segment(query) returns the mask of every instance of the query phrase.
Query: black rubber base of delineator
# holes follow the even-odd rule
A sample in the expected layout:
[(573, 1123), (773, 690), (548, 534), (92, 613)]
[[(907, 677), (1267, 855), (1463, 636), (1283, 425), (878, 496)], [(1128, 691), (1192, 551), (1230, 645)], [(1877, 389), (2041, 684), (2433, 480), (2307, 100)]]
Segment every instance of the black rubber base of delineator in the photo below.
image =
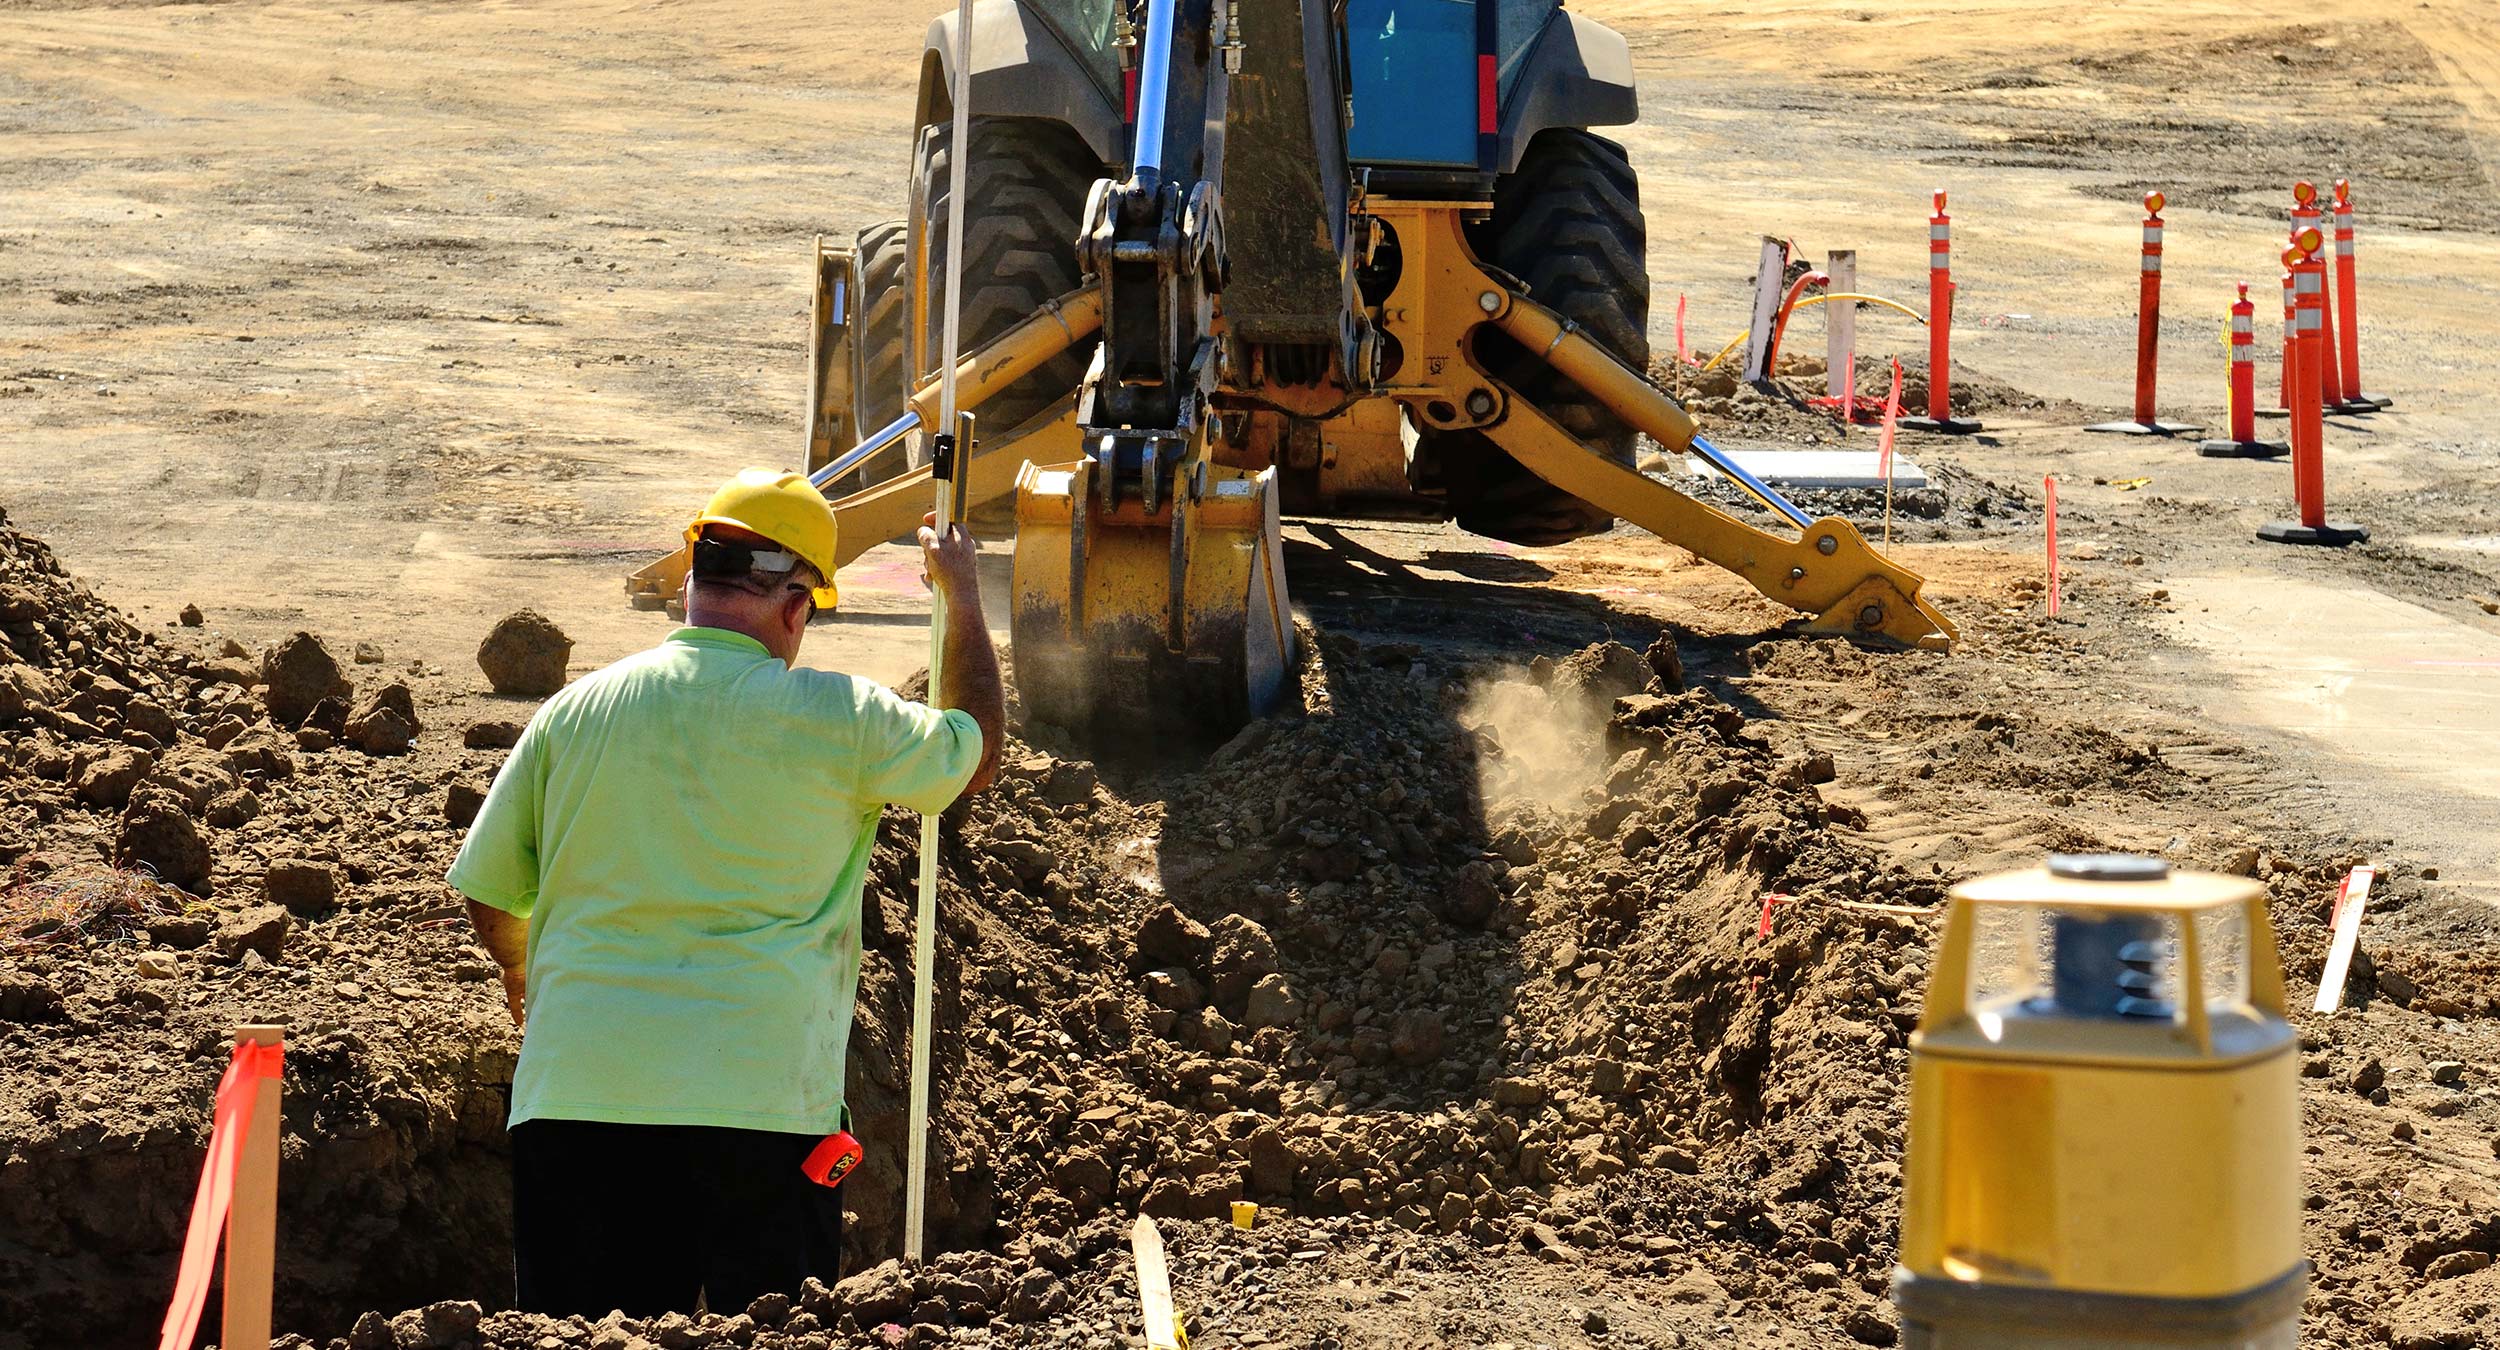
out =
[(2365, 391), (2352, 401), (2356, 404), (2368, 404), (2378, 410), (2386, 410), (2392, 408), (2394, 402), (2391, 398), (2371, 394)]
[(2377, 401), (2365, 398), (2342, 401), (2322, 408), (2325, 415), (2337, 415), (2350, 416), (2374, 414), (2382, 409)]
[(2210, 439), (2198, 443), (2199, 456), (2208, 457), (2264, 458), (2280, 456), (2288, 453), (2289, 447), (2286, 442), (2246, 441), (2230, 439)]
[(2187, 424), (2157, 421), (2150, 423), (2120, 421), (2088, 425), (2082, 429), (2091, 432), (2170, 437), (2201, 432), (2205, 428), (2200, 424)]
[(2348, 523), (2329, 521), (2318, 527), (2309, 527), (2297, 521), (2277, 521), (2261, 525), (2256, 532), (2256, 537), (2263, 541), (2314, 546), (2341, 547), (2357, 542), (2366, 542), (2370, 537), (2369, 529)]
[(1959, 435), (1975, 433), (1983, 429), (1983, 424), (1977, 421), (1951, 418), (1937, 419), (1926, 417), (1909, 417), (1898, 420), (1898, 428), (1934, 434)]

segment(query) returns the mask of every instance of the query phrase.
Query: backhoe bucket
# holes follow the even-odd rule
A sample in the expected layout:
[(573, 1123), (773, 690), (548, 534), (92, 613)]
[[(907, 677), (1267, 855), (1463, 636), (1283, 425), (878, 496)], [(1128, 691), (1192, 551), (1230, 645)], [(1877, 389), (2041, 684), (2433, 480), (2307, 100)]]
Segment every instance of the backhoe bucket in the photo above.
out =
[(1273, 469), (1253, 474), (1195, 463), (1176, 477), (1175, 500), (1150, 513), (1133, 501), (1105, 507), (1097, 490), (1096, 465), (1090, 459), (1049, 466), (1026, 463), (1019, 476), (1012, 618), (1013, 664), (1026, 716), (1080, 733), (1108, 729), (1220, 738), (1274, 709), (1290, 692), (1294, 630), (1282, 562), (1278, 497)]

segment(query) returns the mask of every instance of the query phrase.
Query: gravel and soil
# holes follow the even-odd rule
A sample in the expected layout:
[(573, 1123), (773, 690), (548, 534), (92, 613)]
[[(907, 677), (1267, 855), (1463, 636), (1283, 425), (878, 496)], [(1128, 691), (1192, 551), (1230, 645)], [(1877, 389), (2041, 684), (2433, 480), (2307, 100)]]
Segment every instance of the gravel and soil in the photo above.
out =
[[(226, 1028), (264, 1018), (289, 1025), (283, 1324), (348, 1346), (766, 1345), (931, 1343), (964, 1326), (1003, 1344), (1115, 1344), (1134, 1308), (1118, 1251), (1126, 1215), (1167, 1219), (1200, 1344), (1400, 1344), (1425, 1317), (1445, 1336), (1491, 1341), (1532, 1290), (1542, 1323), (1566, 1302), (1589, 1344), (1890, 1343), (1886, 1282), (1899, 1196), (1903, 1077), (1941, 891), (1970, 861), (1877, 838), (1856, 798), (1947, 789), (2038, 805), (2059, 848), (2146, 847), (2108, 823), (2162, 805), (2173, 858), (2265, 877), (2296, 986), (2323, 960), (2325, 895), (2362, 846), (2321, 834), (2256, 843), (2157, 744), (2004, 699), (1974, 718), (1969, 684), (2076, 662), (2028, 611), (1971, 618), (1971, 651), (1940, 659), (1774, 635), (1599, 644), (1524, 665), (1310, 632), (1302, 715), (1257, 723), (1200, 764), (1095, 764), (1065, 747), (1012, 746), (1001, 786), (954, 814), (944, 860), (939, 1118), (933, 1232), (948, 1258), (919, 1274), (883, 1262), (895, 1251), (911, 822), (891, 817), (874, 854), (853, 1095), (871, 1157), (850, 1182), (857, 1226), (849, 1281), (738, 1317), (613, 1327), (487, 1316), (503, 1281), (500, 1114), (514, 1046), (487, 963), (436, 880), (457, 840), (449, 794), (490, 778), (495, 758), (441, 725), (396, 756), (326, 740), (318, 707), (348, 703), (314, 636), (292, 636), (256, 661), (216, 655), (207, 635), (148, 636), (68, 577), (36, 539), (0, 534), (16, 712), (1, 735), (15, 778), (0, 1126), (6, 1157), (8, 1324), (30, 1344), (137, 1343), (170, 1263)], [(2369, 966), (2354, 982), (2369, 1019), (2306, 1026), (2316, 1342), (2437, 1346), (2486, 1307), (2500, 982), (2490, 912), (2386, 858)], [(1876, 709), (1897, 770), (1859, 783), (1817, 738), (1830, 702)], [(172, 825), (211, 859), (185, 890), (149, 876), (130, 839)], [(279, 681), (309, 669), (322, 700), (291, 729)], [(1263, 1205), (1260, 1237), (1231, 1238), (1221, 1217), (1236, 1198)], [(1537, 1272), (1488, 1302), (1482, 1273), (1523, 1263)], [(1757, 935), (1764, 895), (1791, 896)]]

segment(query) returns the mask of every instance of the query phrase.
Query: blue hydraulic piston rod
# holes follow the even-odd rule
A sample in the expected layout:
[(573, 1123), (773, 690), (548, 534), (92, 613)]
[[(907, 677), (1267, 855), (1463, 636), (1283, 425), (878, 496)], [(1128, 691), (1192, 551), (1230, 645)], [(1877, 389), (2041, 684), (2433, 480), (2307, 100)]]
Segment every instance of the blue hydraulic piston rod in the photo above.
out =
[(1151, 192), (1160, 181), (1174, 32), (1176, 0), (1149, 0), (1140, 64), (1134, 145), (1131, 162), (1132, 173), (1139, 186)]

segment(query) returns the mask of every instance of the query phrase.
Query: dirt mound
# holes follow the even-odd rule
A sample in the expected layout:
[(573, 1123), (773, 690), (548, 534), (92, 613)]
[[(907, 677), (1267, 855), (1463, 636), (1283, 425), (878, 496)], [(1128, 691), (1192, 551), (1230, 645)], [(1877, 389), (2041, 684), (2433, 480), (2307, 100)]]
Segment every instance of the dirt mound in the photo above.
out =
[[(0, 1328), (0, 1343), (116, 1345), (147, 1342), (169, 1286), (228, 1033), (245, 1020), (288, 1024), (285, 1194), (279, 1300), (282, 1324), (327, 1326), (330, 1308), (422, 1300), (445, 1288), (488, 1289), (505, 1276), (503, 1182), (491, 1173), (513, 1049), (484, 964), (438, 880), (457, 843), (434, 781), (461, 773), (483, 781), (493, 760), (448, 750), (389, 760), (304, 750), (289, 725), (340, 699), (346, 684), (317, 637), (298, 634), (277, 646), (267, 668), (284, 693), (263, 706), (260, 664), (148, 635), (64, 572), (48, 547), (0, 521), (0, 919)], [(413, 697), (396, 685), (360, 715), (416, 726)], [(453, 1240), (403, 1250), (405, 1232), (421, 1228)]]
[[(1787, 351), (1781, 355), (1773, 378), (1762, 384), (1747, 383), (1732, 360), (1707, 371), (1663, 359), (1652, 362), (1649, 376), (1710, 428), (1741, 427), (1751, 432), (1838, 432), (1837, 412), (1814, 404), (1829, 397), (1828, 362), (1822, 357)], [(2048, 400), (1956, 363), (1949, 402), (1954, 417), (2019, 413), (2036, 416), (2052, 407)], [(1890, 358), (1860, 354), (1855, 361), (1859, 427), (1872, 430), (1891, 385)], [(1902, 417), (1925, 416), (1929, 395), (1928, 362), (1924, 353), (1900, 357)]]
[[(1694, 1233), (1710, 1213), (1754, 1217), (1791, 1200), (1825, 1209), (1790, 1226), (1798, 1245), (1839, 1232), (1854, 1297), (1813, 1292), (1803, 1300), (1815, 1318), (1883, 1320), (1873, 1293), (1887, 1262), (1880, 1159), (1899, 1128), (1892, 1091), (1925, 957), (1914, 924), (1822, 904), (1869, 891), (1912, 904), (1936, 899), (1934, 884), (1870, 883), (1870, 862), (1831, 830), (1807, 760), (1785, 760), (1745, 733), (1745, 717), (1704, 691), (1669, 692), (1673, 655), (1602, 644), (1542, 672), (1443, 665), (1412, 652), (1321, 638), (1307, 677), (1313, 716), (1254, 724), (1200, 768), (1125, 773), (1018, 748), (997, 791), (971, 803), (949, 845), (946, 951), (969, 954), (938, 1048), (947, 1198), (933, 1207), (947, 1245), (996, 1248), (1004, 1234), (1065, 1235), (1120, 1214), (1208, 1220), (1245, 1197), (1302, 1218), (1353, 1215), (1492, 1245), (1615, 1247), (1643, 1231)], [(871, 1148), (854, 1251), (869, 1260), (893, 1251), (893, 1219), (880, 1211), (899, 1157), (894, 1037), (901, 1013), (908, 822), (897, 816), (879, 842), (853, 1093)], [(1635, 1173), (1709, 1192), (1702, 1210), (1658, 1231), (1602, 1218), (1569, 1237), (1558, 1197)], [(1762, 1128), (1794, 1117), (1798, 1136), (1839, 1139), (1806, 1174), (1755, 1175)], [(1752, 937), (1763, 893), (1803, 895), (1773, 943)], [(1674, 1247), (1634, 1247), (1634, 1268), (1684, 1273), (1692, 1258)], [(1577, 785), (1569, 794), (1534, 789), (1559, 772)]]

